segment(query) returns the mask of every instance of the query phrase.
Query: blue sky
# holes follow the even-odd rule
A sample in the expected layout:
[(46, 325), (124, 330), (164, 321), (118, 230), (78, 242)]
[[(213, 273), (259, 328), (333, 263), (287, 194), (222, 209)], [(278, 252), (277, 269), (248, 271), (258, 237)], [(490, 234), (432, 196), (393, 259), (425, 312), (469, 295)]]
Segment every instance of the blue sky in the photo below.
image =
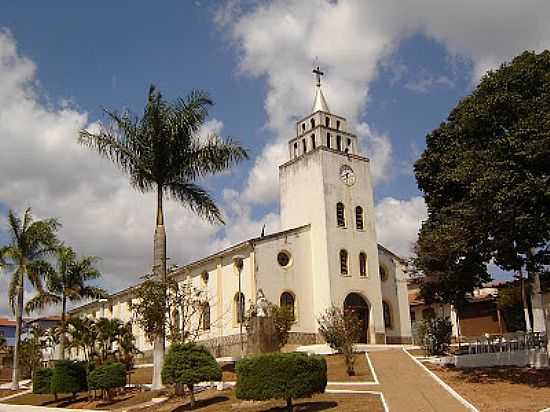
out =
[(182, 96), (195, 87), (209, 91), (215, 102), (207, 129), (236, 138), (251, 151), (251, 159), (227, 174), (201, 182), (212, 192), (229, 218), (226, 228), (211, 227), (173, 203), (168, 208), (169, 255), (179, 264), (258, 233), (265, 222), (269, 231), (279, 230), (276, 173), (276, 166), (286, 159), (285, 142), (291, 135), (294, 120), (307, 114), (313, 95), (313, 78), (310, 72), (316, 57), (326, 73), (323, 86), (331, 109), (348, 118), (362, 141), (363, 151), (372, 159), (378, 232), (381, 243), (407, 256), (425, 210), (411, 167), (424, 148), (424, 136), (444, 120), (459, 99), (468, 93), (484, 71), (526, 49), (548, 48), (550, 36), (544, 25), (543, 1), (528, 2), (520, 8), (513, 1), (441, 5), (438, 1), (424, 0), (416, 5), (373, 1), (304, 2), (288, 0), (271, 2), (162, 1), (161, 5), (143, 1), (88, 3), (64, 1), (48, 2), (6, 2), (0, 16), (0, 84), (6, 91), (0, 93), (0, 132), (1, 140), (0, 209), (32, 207), (39, 216), (58, 216), (64, 224), (61, 236), (83, 253), (101, 256), (107, 286), (112, 290), (131, 283), (148, 268), (153, 218), (153, 198), (132, 193), (123, 177), (111, 165), (74, 144), (76, 131), (102, 119), (101, 106), (141, 113), (149, 83), (155, 83), (167, 98)]

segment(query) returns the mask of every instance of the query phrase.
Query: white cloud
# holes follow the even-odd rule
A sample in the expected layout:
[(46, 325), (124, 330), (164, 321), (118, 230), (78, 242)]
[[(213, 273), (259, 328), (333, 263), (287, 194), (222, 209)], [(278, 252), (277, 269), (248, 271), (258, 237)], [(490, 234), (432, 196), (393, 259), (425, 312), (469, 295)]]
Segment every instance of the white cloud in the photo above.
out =
[(418, 93), (425, 94), (431, 91), (436, 87), (440, 87), (453, 88), (455, 85), (454, 81), (447, 76), (443, 75), (438, 76), (431, 74), (424, 70), (413, 80), (407, 82), (404, 87), (410, 90)]
[(201, 141), (206, 141), (212, 136), (220, 136), (224, 126), (223, 122), (217, 119), (211, 119), (206, 121), (198, 131), (197, 134)]
[[(550, 9), (550, 2), (542, 0), (524, 2), (498, 0), (450, 2), (435, 0), (422, 0), (414, 2), (365, 0), (316, 1), (280, 0), (244, 7), (237, 1), (226, 2), (218, 11), (215, 20), (238, 50), (240, 72), (251, 76), (265, 78), (269, 87), (264, 106), (268, 116), (267, 126), (274, 134), (274, 139), (266, 143), (251, 172), (245, 190), (249, 202), (268, 203), (277, 198), (277, 166), (287, 158), (286, 142), (292, 135), (295, 116), (307, 115), (313, 95), (311, 69), (317, 57), (325, 72), (324, 91), (332, 111), (345, 116), (359, 128), (368, 126), (361, 117), (369, 101), (369, 84), (376, 76), (380, 67), (395, 68), (394, 81), (408, 72), (400, 62), (392, 63), (393, 54), (402, 39), (415, 33), (421, 32), (443, 44), (451, 57), (472, 59), (473, 65), (472, 80), (476, 81), (482, 73), (526, 49), (541, 49), (550, 45), (550, 29), (546, 22)], [(391, 175), (391, 139), (386, 135), (370, 134), (366, 140), (367, 155), (372, 158), (374, 181), (387, 180)], [(416, 92), (426, 92), (433, 86), (453, 87), (453, 81), (448, 77), (436, 74), (424, 74), (406, 86)]]
[(366, 123), (363, 122), (356, 125), (355, 128), (361, 143), (364, 147), (363, 150), (370, 159), (370, 173), (374, 184), (389, 180), (391, 176), (392, 160), (392, 145), (389, 136), (375, 131)]
[(412, 255), (412, 249), (422, 222), (427, 216), (427, 209), (423, 198), (419, 196), (404, 200), (399, 200), (392, 197), (387, 197), (378, 202), (375, 208), (375, 212), (378, 242), (403, 257), (407, 257)]
[[(155, 194), (139, 194), (130, 188), (127, 177), (122, 175), (111, 163), (77, 144), (76, 139), (79, 128), (97, 126), (89, 123), (87, 114), (71, 107), (67, 102), (56, 106), (41, 104), (36, 91), (36, 68), (32, 61), (18, 54), (14, 38), (6, 31), (0, 33), (0, 198), (3, 203), (20, 213), (30, 205), (37, 217), (59, 217), (63, 225), (59, 236), (80, 253), (101, 256), (100, 265), (104, 275), (104, 284), (111, 290), (121, 288), (137, 281), (140, 275), (150, 270), (155, 209)], [(191, 212), (169, 200), (166, 205), (166, 215), (168, 238), (168, 255), (173, 263), (182, 263), (205, 254), (205, 245), (209, 245), (219, 228), (203, 222)], [(223, 125), (215, 120), (205, 124), (205, 131), (219, 131)], [(7, 275), (0, 276), (0, 286), (6, 289)]]

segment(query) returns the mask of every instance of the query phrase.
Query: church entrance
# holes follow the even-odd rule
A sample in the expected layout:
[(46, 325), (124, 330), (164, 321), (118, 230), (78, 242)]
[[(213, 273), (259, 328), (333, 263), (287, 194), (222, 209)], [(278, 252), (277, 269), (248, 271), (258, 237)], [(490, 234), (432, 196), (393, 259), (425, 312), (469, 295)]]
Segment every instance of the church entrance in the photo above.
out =
[(360, 295), (356, 293), (349, 293), (344, 301), (344, 311), (353, 313), (358, 319), (362, 324), (362, 331), (359, 342), (362, 343), (368, 343), (369, 311), (369, 307), (367, 303), (364, 298)]

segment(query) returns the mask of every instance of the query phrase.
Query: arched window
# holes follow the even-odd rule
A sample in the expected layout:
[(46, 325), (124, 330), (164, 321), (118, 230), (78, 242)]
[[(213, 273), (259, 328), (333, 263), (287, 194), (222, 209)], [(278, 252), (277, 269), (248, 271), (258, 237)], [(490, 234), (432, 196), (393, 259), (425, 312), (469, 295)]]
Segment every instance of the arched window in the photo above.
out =
[(210, 330), (211, 316), (210, 311), (210, 307), (209, 303), (205, 302), (203, 306), (202, 317), (202, 326), (203, 330)]
[(239, 293), (237, 293), (234, 298), (235, 310), (235, 315), (236, 323), (242, 323), (244, 319), (245, 309), (245, 297), (243, 293), (240, 294), (240, 299), (239, 297)]
[(207, 286), (208, 284), (209, 279), (209, 275), (208, 271), (203, 271), (201, 274), (201, 278), (203, 285), (203, 286)]
[(291, 293), (287, 292), (283, 292), (280, 297), (280, 307), (286, 307), (289, 311), (291, 314), (293, 321), (295, 318), (295, 299), (293, 295)]
[(331, 134), (329, 133), (327, 133), (327, 137), (326, 144), (327, 148), (331, 148)]
[(389, 304), (387, 302), (383, 301), (382, 303), (383, 307), (383, 311), (384, 323), (386, 328), (391, 328), (392, 326), (391, 312)]
[(340, 122), (338, 119), (336, 122), (336, 129), (339, 130), (340, 128)]
[(311, 136), (311, 146), (312, 150), (316, 148), (315, 136), (313, 133)]
[(295, 142), (293, 148), (294, 146), (294, 157), (297, 157), (298, 155), (298, 144), (299, 143)]
[(311, 127), (312, 129), (315, 128), (315, 119), (311, 119), (310, 121), (311, 123)]
[(357, 206), (355, 209), (356, 229), (359, 230), (363, 230), (364, 228), (363, 213), (363, 209), (361, 206)]
[(388, 278), (388, 274), (386, 268), (382, 265), (380, 265), (379, 268), (380, 278), (382, 281), (386, 281)]
[(326, 127), (329, 127), (330, 125), (330, 118), (327, 116), (325, 119), (325, 123)]
[(302, 141), (302, 145), (303, 153), (306, 153), (307, 149), (306, 141), (304, 138)]
[(302, 123), (302, 130), (305, 131), (306, 129), (306, 124), (304, 123)]
[(365, 277), (367, 276), (367, 257), (366, 253), (362, 252), (359, 255), (359, 260), (360, 276)]
[(337, 135), (337, 150), (342, 151), (342, 139), (340, 135)]
[(340, 266), (341, 274), (346, 275), (348, 274), (348, 253), (345, 249), (341, 249), (339, 254), (340, 260)]
[(337, 224), (338, 227), (344, 227), (346, 226), (345, 215), (345, 208), (343, 203), (339, 202), (338, 202), (336, 206), (336, 210)]

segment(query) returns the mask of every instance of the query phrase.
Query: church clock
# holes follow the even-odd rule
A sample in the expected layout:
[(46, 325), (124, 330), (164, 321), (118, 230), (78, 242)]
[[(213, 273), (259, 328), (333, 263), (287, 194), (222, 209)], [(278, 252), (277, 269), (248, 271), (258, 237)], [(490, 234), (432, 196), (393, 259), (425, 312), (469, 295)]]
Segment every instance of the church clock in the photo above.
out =
[(340, 169), (340, 178), (343, 183), (349, 186), (351, 186), (355, 183), (356, 179), (355, 173), (351, 167), (347, 165), (343, 165)]

